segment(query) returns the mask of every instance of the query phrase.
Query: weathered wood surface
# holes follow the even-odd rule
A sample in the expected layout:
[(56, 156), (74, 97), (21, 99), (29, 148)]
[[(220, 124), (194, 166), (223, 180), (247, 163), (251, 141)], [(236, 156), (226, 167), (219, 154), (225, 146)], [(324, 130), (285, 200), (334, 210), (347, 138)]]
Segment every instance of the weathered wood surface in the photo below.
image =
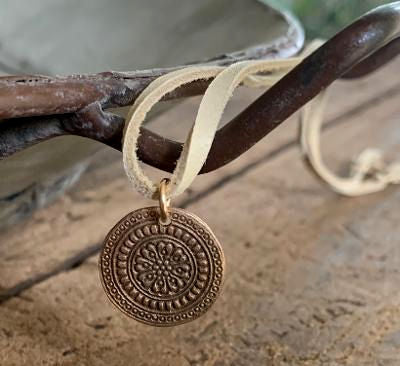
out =
[[(172, 329), (154, 329), (128, 320), (108, 303), (97, 275), (97, 252), (102, 238), (115, 221), (130, 210), (150, 203), (132, 191), (122, 171), (119, 154), (109, 150), (100, 154), (93, 166), (76, 188), (48, 208), (36, 213), (32, 219), (0, 235), (0, 365), (312, 365), (398, 365), (400, 361), (400, 296), (399, 212), (396, 208), (400, 198), (399, 189), (393, 187), (381, 193), (358, 198), (339, 197), (321, 184), (303, 167), (295, 141), (297, 121), (293, 117), (241, 158), (216, 172), (199, 177), (188, 194), (177, 202), (205, 219), (215, 231), (225, 249), (228, 275), (223, 294), (210, 313), (195, 322)], [(323, 137), (325, 155), (333, 167), (341, 170), (346, 161), (367, 146), (383, 147), (389, 158), (398, 157), (400, 106), (400, 81), (394, 77), (400, 64), (399, 59), (371, 78), (335, 86), (327, 115), (329, 126)], [(151, 123), (158, 131), (178, 136), (193, 116), (194, 98)], [(242, 88), (227, 114), (227, 119), (254, 98), (255, 92)]]

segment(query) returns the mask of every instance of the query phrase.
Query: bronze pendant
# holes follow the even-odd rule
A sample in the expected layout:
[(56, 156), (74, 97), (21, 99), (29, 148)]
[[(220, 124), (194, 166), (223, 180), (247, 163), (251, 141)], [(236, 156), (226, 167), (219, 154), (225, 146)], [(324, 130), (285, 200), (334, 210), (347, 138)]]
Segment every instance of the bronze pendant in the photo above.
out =
[(194, 320), (206, 312), (215, 301), (221, 290), (224, 274), (224, 256), (220, 244), (208, 226), (196, 216), (181, 209), (169, 208), (169, 221), (164, 224), (160, 218), (160, 207), (149, 207), (137, 210), (128, 214), (110, 231), (105, 240), (99, 263), (101, 280), (106, 293), (111, 302), (126, 315), (146, 324), (156, 326), (174, 326)]

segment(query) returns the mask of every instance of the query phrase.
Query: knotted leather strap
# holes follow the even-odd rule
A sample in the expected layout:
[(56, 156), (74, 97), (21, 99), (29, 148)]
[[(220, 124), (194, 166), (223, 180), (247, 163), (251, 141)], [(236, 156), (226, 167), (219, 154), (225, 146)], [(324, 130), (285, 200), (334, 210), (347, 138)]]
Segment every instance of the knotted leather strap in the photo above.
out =
[(388, 165), (384, 162), (382, 153), (379, 149), (368, 148), (362, 152), (353, 162), (349, 177), (341, 177), (329, 170), (322, 159), (320, 142), (321, 128), (325, 106), (327, 99), (327, 92), (326, 90), (321, 93), (304, 107), (301, 112), (300, 131), (300, 146), (308, 167), (324, 182), (330, 186), (333, 191), (346, 196), (356, 196), (368, 194), (380, 191), (384, 189), (390, 184), (396, 184), (400, 183), (400, 163), (393, 163)]

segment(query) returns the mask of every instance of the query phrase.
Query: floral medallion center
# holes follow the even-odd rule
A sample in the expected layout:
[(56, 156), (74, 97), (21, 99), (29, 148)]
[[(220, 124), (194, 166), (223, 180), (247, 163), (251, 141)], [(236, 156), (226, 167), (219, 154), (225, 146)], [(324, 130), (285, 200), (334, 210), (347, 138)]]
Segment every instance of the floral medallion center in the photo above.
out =
[(142, 245), (133, 257), (133, 275), (141, 286), (148, 292), (153, 295), (161, 297), (175, 295), (183, 291), (189, 284), (194, 269), (187, 250), (182, 246), (174, 242), (164, 238), (163, 240), (153, 240)]

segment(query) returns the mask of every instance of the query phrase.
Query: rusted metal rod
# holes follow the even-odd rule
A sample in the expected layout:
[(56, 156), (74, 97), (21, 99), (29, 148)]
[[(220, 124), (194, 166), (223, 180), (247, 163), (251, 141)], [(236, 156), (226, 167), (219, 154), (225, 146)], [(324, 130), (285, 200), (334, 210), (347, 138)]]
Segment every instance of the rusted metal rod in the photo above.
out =
[[(399, 53), (400, 17), (400, 1), (377, 8), (368, 13), (343, 30), (317, 50), (230, 122), (218, 131), (202, 173), (214, 170), (228, 163), (246, 151), (335, 80), (342, 77), (351, 78), (365, 75), (387, 62)], [(124, 120), (120, 117), (102, 110), (107, 107), (130, 104), (137, 95), (114, 92), (119, 89), (113, 83), (124, 74), (102, 74), (107, 81), (101, 91), (90, 89), (90, 76), (82, 79), (88, 86), (87, 96), (93, 95), (94, 102), (89, 103), (75, 113), (37, 117), (12, 119), (0, 123), (0, 156), (6, 156), (29, 145), (48, 138), (65, 134), (73, 134), (97, 140), (120, 150)], [(139, 144), (139, 156), (144, 162), (166, 171), (172, 171), (181, 150), (181, 144), (164, 138), (143, 128)], [(170, 98), (196, 94), (204, 89), (208, 82), (202, 82), (179, 91)], [(57, 108), (53, 113), (66, 113)], [(32, 80), (35, 85), (44, 80)], [(97, 92), (105, 96), (101, 101)], [(151, 78), (147, 74), (146, 79), (147, 84)], [(5, 109), (0, 106), (0, 114)]]
[[(63, 77), (53, 77), (37, 75), (21, 75), (0, 77), (0, 119), (4, 119), (0, 122), (0, 160), (34, 144), (58, 136), (73, 134), (94, 139), (116, 148), (121, 148), (121, 135), (124, 122), (122, 118), (103, 111), (107, 108), (130, 105), (149, 83), (159, 76), (179, 68), (175, 68), (157, 69), (129, 72), (107, 72), (89, 75), (75, 75)], [(217, 56), (212, 59), (194, 64), (224, 66), (243, 60), (264, 58), (269, 59), (290, 57), (298, 53), (304, 45), (304, 31), (296, 19), (288, 13), (282, 13), (288, 24), (287, 33), (271, 42), (253, 46), (247, 49)], [(164, 98), (171, 99), (197, 95), (204, 92), (211, 80), (201, 80), (181, 87)], [(146, 141), (154, 136), (155, 142), (163, 138), (144, 129), (141, 141)], [(153, 152), (156, 159), (161, 161), (165, 152), (162, 146)], [(180, 145), (171, 141), (167, 148), (174, 146), (176, 151), (180, 149)]]

